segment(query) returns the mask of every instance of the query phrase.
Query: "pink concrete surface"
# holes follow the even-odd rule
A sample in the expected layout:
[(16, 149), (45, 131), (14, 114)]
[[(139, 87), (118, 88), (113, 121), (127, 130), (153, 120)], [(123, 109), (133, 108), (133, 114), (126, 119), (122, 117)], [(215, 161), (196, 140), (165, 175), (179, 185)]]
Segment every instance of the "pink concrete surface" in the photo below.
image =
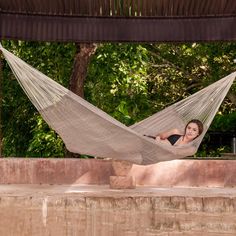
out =
[(134, 165), (131, 170), (129, 174), (135, 176), (136, 182), (140, 185), (150, 185), (162, 187), (181, 186), (204, 187), (236, 187), (236, 160), (172, 160), (174, 161), (162, 162), (154, 165), (146, 166), (138, 166)]
[(107, 184), (109, 178), (113, 173), (112, 171), (111, 162), (100, 160), (77, 159), (63, 158), (2, 158), (0, 161), (0, 184), (71, 184), (75, 183), (88, 184)]
[(110, 189), (108, 185), (65, 185), (27, 184), (7, 185), (0, 185), (0, 210), (1, 214), (0, 227), (0, 235), (3, 236), (183, 236), (236, 236), (236, 188), (183, 188), (179, 187), (163, 188), (156, 188), (139, 186), (135, 189), (116, 190)]
[[(146, 166), (142, 166), (119, 163), (114, 166), (114, 161), (109, 160), (83, 159), (62, 159), (50, 158), (46, 159), (22, 158), (1, 158), (0, 163), (0, 210), (1, 214), (0, 227), (0, 235), (7, 236), (80, 236), (111, 236), (178, 236), (182, 235), (189, 236), (236, 236), (236, 190), (235, 185), (236, 161), (208, 160), (177, 160)], [(111, 189), (109, 185), (109, 178), (115, 174), (122, 174), (127, 173), (127, 175), (117, 175), (118, 179), (131, 177), (136, 179), (136, 189)]]
[[(1, 173), (0, 178), (0, 184), (95, 184), (100, 185), (105, 184), (109, 184), (109, 180), (110, 176), (114, 176), (114, 173), (111, 160), (86, 159), (56, 158), (0, 158), (0, 169)], [(236, 160), (174, 160), (172, 161), (162, 162), (152, 165), (145, 166), (133, 165), (128, 174), (135, 178), (137, 185), (163, 187), (181, 186), (198, 187), (236, 187)]]

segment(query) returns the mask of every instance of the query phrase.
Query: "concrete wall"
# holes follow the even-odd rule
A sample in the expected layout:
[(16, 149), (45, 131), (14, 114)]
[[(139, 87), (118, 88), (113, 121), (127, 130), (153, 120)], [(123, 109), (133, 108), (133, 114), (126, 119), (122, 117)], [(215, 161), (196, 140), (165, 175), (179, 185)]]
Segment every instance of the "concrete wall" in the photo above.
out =
[[(0, 161), (0, 184), (84, 184), (109, 184), (109, 176), (114, 175), (114, 173), (111, 160), (81, 159), (34, 158), (2, 158)], [(201, 186), (208, 187), (232, 187), (236, 186), (236, 160), (173, 160), (175, 161), (162, 162), (152, 165), (145, 166), (133, 165), (128, 174), (134, 177), (137, 185), (165, 187), (178, 186), (192, 186), (197, 187)]]
[(1, 197), (0, 208), (1, 213), (0, 226), (0, 235), (7, 236), (109, 236), (154, 236), (158, 235), (165, 236), (230, 236), (236, 235), (236, 197), (232, 198), (222, 197), (201, 197), (165, 196), (161, 197), (135, 196), (125, 197), (112, 196), (94, 197), (73, 195), (69, 196), (65, 194), (64, 195), (36, 196), (7, 196)]
[(155, 236), (230, 236), (236, 235), (236, 161), (217, 161), (180, 160), (159, 163), (155, 165), (145, 166), (133, 165), (127, 174), (135, 177), (138, 185), (136, 189), (120, 190), (108, 189), (109, 177), (115, 174), (114, 166), (110, 160), (52, 159), (38, 159), (2, 158), (0, 162), (0, 236)]

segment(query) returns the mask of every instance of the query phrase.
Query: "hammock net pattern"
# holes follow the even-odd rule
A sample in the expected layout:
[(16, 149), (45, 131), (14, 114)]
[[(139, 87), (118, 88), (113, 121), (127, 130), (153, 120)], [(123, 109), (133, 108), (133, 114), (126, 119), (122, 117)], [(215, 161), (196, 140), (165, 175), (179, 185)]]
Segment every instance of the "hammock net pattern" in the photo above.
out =
[[(126, 126), (91, 104), (54, 81), (5, 49), (0, 44), (0, 49), (7, 61), (19, 83), (31, 101), (51, 128), (55, 130), (63, 140), (68, 150), (75, 153), (85, 154), (93, 156), (111, 158), (129, 161), (133, 163), (146, 165), (169, 160), (181, 158), (195, 154), (204, 136), (221, 104), (232, 84), (236, 75), (236, 71), (218, 81), (190, 96), (168, 107), (144, 120), (129, 127)], [(202, 121), (204, 125), (204, 131), (199, 137), (186, 145), (176, 146), (172, 146), (165, 143), (158, 143), (154, 140), (142, 135), (156, 135), (161, 132), (176, 128), (182, 131), (190, 119), (198, 119)]]

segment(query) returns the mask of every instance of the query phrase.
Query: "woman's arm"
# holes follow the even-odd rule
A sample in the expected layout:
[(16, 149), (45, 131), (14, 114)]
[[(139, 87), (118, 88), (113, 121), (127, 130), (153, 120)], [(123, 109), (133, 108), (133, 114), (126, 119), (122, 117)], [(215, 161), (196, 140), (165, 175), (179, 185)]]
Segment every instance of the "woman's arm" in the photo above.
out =
[(158, 138), (157, 139), (161, 138), (159, 139), (164, 140), (166, 139), (170, 136), (174, 134), (181, 134), (179, 130), (177, 129), (174, 129), (170, 130), (166, 132), (161, 133), (158, 135), (157, 136)]
[(170, 136), (174, 134), (177, 134), (182, 135), (178, 129), (173, 129), (171, 130), (170, 130), (166, 132), (164, 132), (154, 136), (149, 135), (145, 135), (144, 133), (144, 136), (154, 139), (158, 141), (165, 140)]

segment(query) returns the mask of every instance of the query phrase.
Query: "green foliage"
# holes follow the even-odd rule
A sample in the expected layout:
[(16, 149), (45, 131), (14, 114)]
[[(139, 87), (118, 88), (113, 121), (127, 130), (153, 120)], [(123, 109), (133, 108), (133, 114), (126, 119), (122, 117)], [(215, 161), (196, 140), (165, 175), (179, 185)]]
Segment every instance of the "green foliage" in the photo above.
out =
[[(64, 146), (60, 138), (52, 131), (48, 128), (44, 121), (41, 120), (38, 113), (25, 94), (5, 62), (4, 64), (3, 97), (3, 114), (2, 118), (3, 124), (3, 156), (64, 156)], [(3, 46), (28, 63), (64, 86), (67, 87), (72, 69), (73, 59), (75, 51), (75, 46), (71, 44), (44, 43), (13, 41), (3, 41)]]
[(211, 126), (210, 130), (214, 131), (218, 130), (217, 131), (227, 132), (231, 132), (236, 134), (236, 112), (231, 113), (227, 114), (218, 113), (214, 119), (214, 120)]
[(24, 93), (17, 82), (8, 70), (4, 70), (3, 91), (3, 110), (2, 114), (3, 128), (2, 127), (3, 134), (3, 138), (4, 156), (25, 156), (25, 153), (28, 147), (28, 142), (32, 136), (31, 137), (29, 126), (30, 128), (33, 124), (31, 117), (35, 114), (35, 110), (32, 104), (25, 99), (27, 99)]
[(147, 54), (147, 50), (140, 45), (136, 44), (103, 44), (97, 50), (97, 52), (92, 61), (89, 68), (88, 75), (85, 87), (85, 95), (86, 99), (122, 122), (128, 125), (149, 115), (150, 113), (150, 105), (147, 99), (147, 83), (146, 79), (148, 66), (147, 63), (149, 59)]
[[(232, 62), (236, 57), (236, 43), (213, 43), (201, 44), (197, 43), (177, 44), (114, 44), (106, 43), (99, 46), (90, 64), (85, 85), (85, 95), (86, 99), (126, 125), (130, 125), (143, 119), (171, 104), (186, 97), (226, 75), (236, 70), (236, 64)], [(64, 146), (60, 138), (45, 124), (20, 87), (6, 64), (4, 64), (3, 99), (3, 122), (4, 156), (64, 156)], [(3, 46), (30, 64), (66, 87), (68, 86), (76, 48), (74, 44), (3, 41)], [(230, 99), (226, 98), (212, 124), (210, 131), (236, 131), (236, 104)], [(209, 137), (206, 136), (198, 154), (200, 156), (218, 155), (223, 147), (227, 152), (228, 146), (217, 147), (213, 150), (208, 148)], [(231, 87), (231, 93), (236, 97), (236, 84)]]
[(26, 153), (27, 156), (46, 157), (59, 157), (64, 156), (64, 145), (62, 141), (54, 131), (50, 129), (46, 123), (43, 120), (41, 116), (35, 116), (34, 119), (36, 119), (36, 125), (32, 127), (32, 138), (29, 142), (29, 145), (27, 150)]
[(208, 157), (212, 157), (216, 158), (221, 156), (222, 153), (229, 153), (231, 152), (231, 148), (229, 146), (225, 146), (217, 147), (213, 149), (209, 149), (209, 148), (206, 143), (203, 143), (202, 147), (198, 150), (198, 153), (194, 156), (197, 157), (203, 157), (201, 158)]
[[(144, 44), (140, 45), (134, 44), (105, 44), (98, 48), (96, 55), (90, 65), (88, 77), (86, 83), (86, 98), (91, 102), (125, 124), (129, 125), (141, 120), (166, 107), (194, 93), (230, 73), (236, 70), (236, 67), (233, 61), (236, 57), (236, 43), (212, 43), (206, 44), (190, 43), (188, 44)], [(227, 131), (235, 129), (235, 118), (236, 104), (226, 98), (218, 113), (211, 127), (210, 131)], [(209, 140), (205, 139), (198, 155), (202, 155), (201, 152), (208, 156), (215, 155), (220, 155), (219, 151), (229, 149), (229, 146), (221, 147), (217, 147), (213, 150), (207, 150), (207, 144)], [(236, 97), (236, 86), (232, 85), (231, 91)], [(220, 115), (221, 119), (217, 119)]]

